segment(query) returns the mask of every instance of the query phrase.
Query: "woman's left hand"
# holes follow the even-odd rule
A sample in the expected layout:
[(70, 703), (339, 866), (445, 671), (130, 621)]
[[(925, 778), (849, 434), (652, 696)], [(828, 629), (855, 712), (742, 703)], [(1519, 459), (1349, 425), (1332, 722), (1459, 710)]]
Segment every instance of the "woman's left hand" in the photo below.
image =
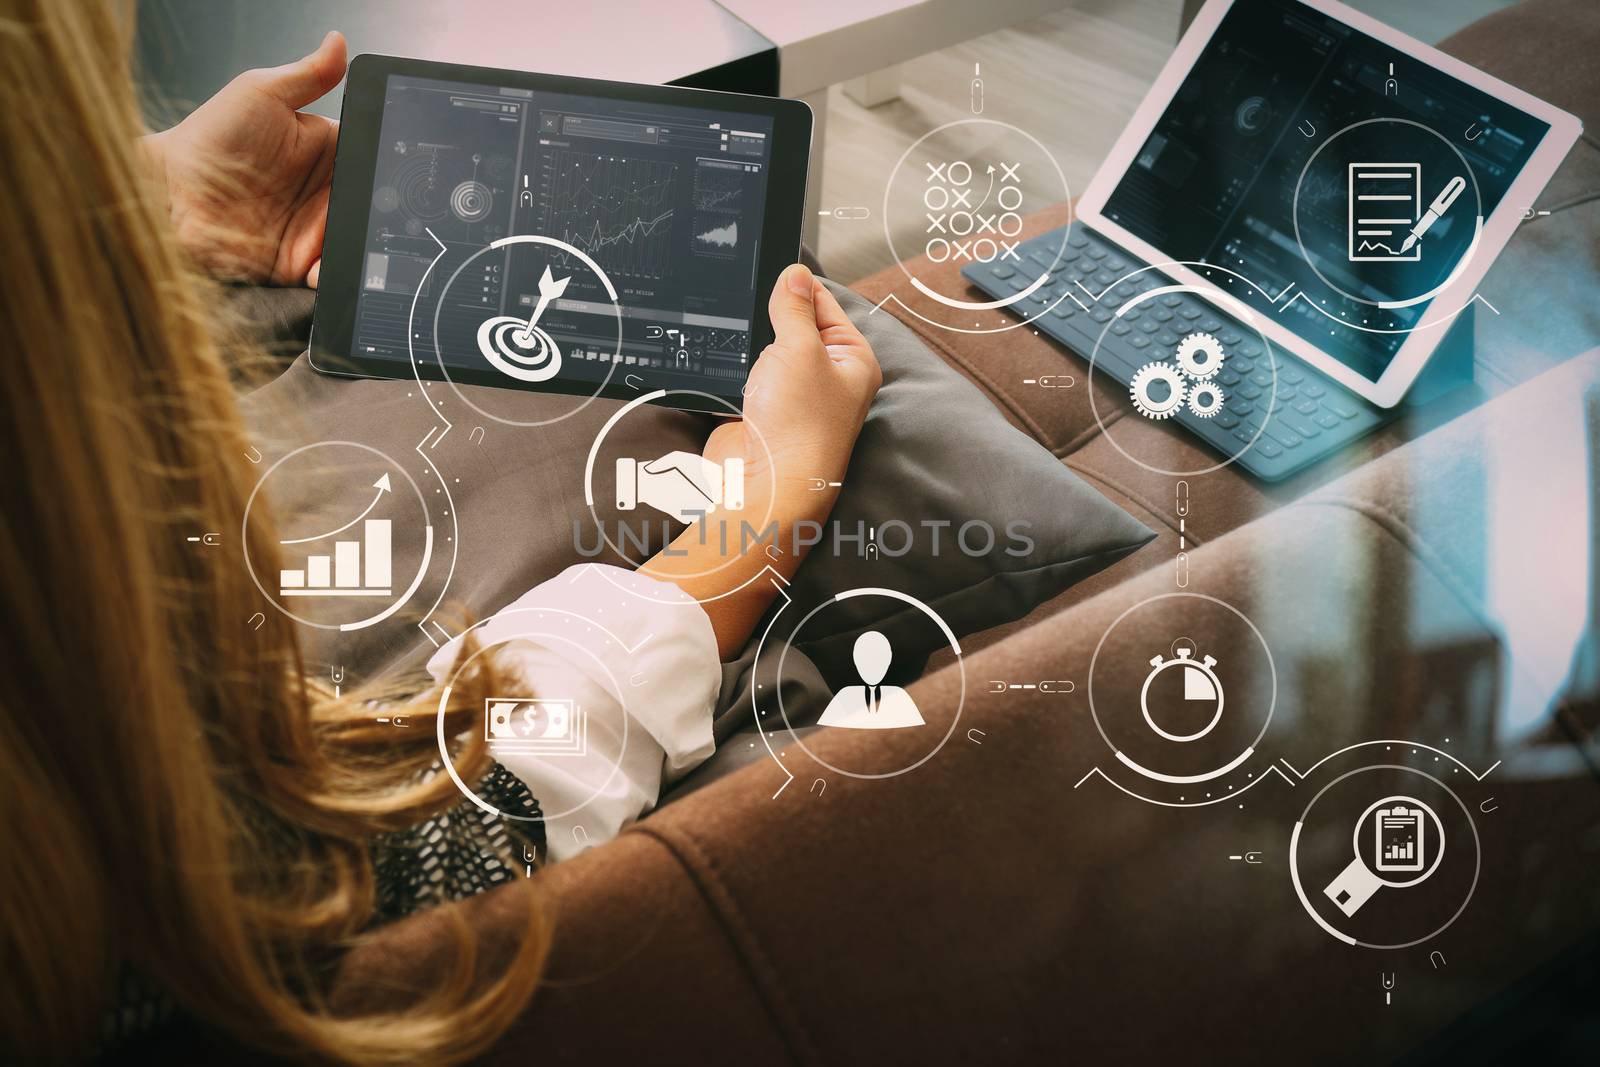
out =
[(336, 121), (298, 111), (335, 88), (346, 74), (346, 44), (341, 34), (330, 32), (315, 52), (298, 61), (275, 68), (246, 71), (173, 128), (145, 138), (145, 145), (166, 186), (171, 218), (181, 245), (197, 264), (219, 277), (283, 285), (317, 285), (338, 127)]

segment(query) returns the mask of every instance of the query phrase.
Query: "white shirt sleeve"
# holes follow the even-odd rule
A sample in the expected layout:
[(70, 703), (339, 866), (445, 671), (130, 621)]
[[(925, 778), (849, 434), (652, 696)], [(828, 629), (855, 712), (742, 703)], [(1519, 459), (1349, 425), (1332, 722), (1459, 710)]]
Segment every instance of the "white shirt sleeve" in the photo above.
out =
[[(513, 745), (490, 743), (491, 755), (527, 785), (544, 813), (548, 861), (556, 862), (612, 837), (655, 805), (664, 782), (676, 781), (713, 753), (712, 716), (722, 677), (715, 637), (702, 606), (677, 587), (624, 569), (600, 564), (579, 564), (530, 591), (475, 629), (477, 646), (492, 659), (506, 698), (573, 701), (575, 721), (581, 715), (581, 745), (576, 751), (540, 754), (510, 751)], [(428, 670), (439, 683), (448, 682), (463, 640), (459, 637), (442, 647), (429, 661)]]

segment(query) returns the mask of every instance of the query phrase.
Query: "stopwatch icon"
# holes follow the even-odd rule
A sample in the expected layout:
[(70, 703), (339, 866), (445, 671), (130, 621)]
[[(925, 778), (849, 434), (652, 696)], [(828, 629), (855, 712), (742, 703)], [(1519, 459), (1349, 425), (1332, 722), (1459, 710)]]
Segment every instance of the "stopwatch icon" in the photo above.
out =
[[(1158, 654), (1150, 660), (1152, 669), (1144, 681), (1139, 698), (1145, 722), (1161, 737), (1178, 743), (1199, 740), (1213, 730), (1221, 719), (1224, 705), (1223, 685), (1215, 672), (1217, 660), (1209, 654), (1198, 660), (1193, 659), (1194, 647), (1181, 641), (1174, 643), (1172, 659)], [(1173, 725), (1174, 729), (1166, 729), (1156, 721), (1158, 716)], [(1192, 723), (1202, 722), (1198, 729), (1191, 728)]]

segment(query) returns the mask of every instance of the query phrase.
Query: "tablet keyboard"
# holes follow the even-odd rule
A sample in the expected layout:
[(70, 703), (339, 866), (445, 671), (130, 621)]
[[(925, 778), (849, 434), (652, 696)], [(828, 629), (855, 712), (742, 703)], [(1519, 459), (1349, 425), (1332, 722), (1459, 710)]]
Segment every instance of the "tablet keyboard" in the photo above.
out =
[(1045, 269), (1051, 272), (1049, 281), (1008, 310), (1031, 321), (1034, 327), (1086, 359), (1094, 352), (1095, 369), (1130, 387), (1136, 372), (1153, 361), (1171, 363), (1181, 338), (1198, 331), (1213, 334), (1227, 353), (1215, 380), (1225, 398), (1220, 411), (1205, 418), (1182, 406), (1167, 420), (1179, 424), (1259, 478), (1274, 481), (1289, 476), (1393, 418), (1395, 413), (1372, 405), (1282, 349), (1274, 349), (1279, 375), (1274, 403), (1272, 361), (1255, 334), (1209, 301), (1188, 293), (1168, 293), (1141, 303), (1113, 322), (1115, 310), (1137, 294), (1175, 283), (1153, 270), (1121, 282), (1141, 261), (1081, 224), (1074, 227), (1059, 260), (1063, 230), (1050, 231), (1017, 246), (1024, 263), (973, 263), (962, 269), (963, 276), (997, 300), (1027, 289)]

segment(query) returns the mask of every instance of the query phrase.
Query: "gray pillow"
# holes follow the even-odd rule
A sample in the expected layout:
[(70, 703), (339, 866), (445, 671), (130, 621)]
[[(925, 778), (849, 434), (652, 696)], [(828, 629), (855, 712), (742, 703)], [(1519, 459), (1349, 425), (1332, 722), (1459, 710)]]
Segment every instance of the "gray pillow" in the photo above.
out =
[[(868, 534), (862, 543), (824, 538), (796, 575), (785, 625), (845, 588), (875, 586), (899, 590), (927, 602), (960, 636), (1016, 619), (1080, 579), (1132, 552), (1155, 535), (1091, 488), (1037, 443), (1010, 425), (976, 387), (931, 352), (907, 328), (842, 287), (828, 283), (876, 350), (885, 379), (862, 433), (834, 513), (832, 526), (848, 536)], [(602, 400), (551, 426), (530, 430), (483, 422), (440, 384), (428, 387), (456, 427), (430, 454), (450, 483), (460, 527), (459, 551), (446, 599), (479, 619), (582, 558), (575, 545), (574, 524), (590, 524), (581, 489), (584, 460), (596, 432), (622, 402)], [(266, 462), (300, 444), (334, 438), (363, 442), (404, 462), (435, 421), (413, 381), (345, 380), (318, 375), (301, 355), (276, 379), (243, 398), (244, 413)], [(943, 640), (916, 609), (892, 600), (862, 598), (830, 606), (796, 642), (831, 685), (854, 677), (850, 648), (860, 631), (881, 629), (895, 646), (894, 678), (912, 677)], [(378, 626), (353, 633), (306, 631), (310, 662), (339, 663), (363, 678), (398, 665), (412, 666), (433, 649), (413, 626)], [(714, 423), (707, 417), (650, 407), (619, 424), (607, 446), (636, 456), (698, 447)], [(571, 409), (571, 398), (467, 388), (486, 408), (529, 421)], [(628, 521), (655, 550), (664, 535), (661, 522), (639, 512), (600, 511), (608, 525)], [(326, 502), (296, 499), (292, 485), (279, 490), (274, 504), (285, 516), (323, 508)], [(397, 526), (395, 560), (417, 554)], [(958, 547), (964, 529), (968, 548), (982, 548), (992, 530), (993, 550), (968, 554)], [(939, 531), (939, 555), (932, 555), (933, 530)], [(285, 304), (302, 297), (280, 290)], [(915, 546), (903, 552), (908, 532)]]
[[(1149, 542), (1155, 534), (1083, 481), (1041, 445), (1011, 425), (977, 387), (945, 363), (903, 324), (842, 285), (826, 283), (873, 347), (883, 370), (883, 385), (860, 436), (831, 522), (846, 534), (875, 533), (876, 555), (847, 542), (837, 554), (812, 554), (796, 575), (785, 625), (843, 589), (885, 586), (913, 595), (930, 605), (959, 637), (1020, 618), (1041, 603)], [(858, 634), (875, 628), (889, 637), (895, 653), (890, 678), (913, 678), (944, 640), (916, 607), (882, 597), (862, 597), (828, 608), (829, 632), (796, 640), (832, 686), (856, 681), (851, 649)], [(980, 552), (992, 532), (993, 548)]]

